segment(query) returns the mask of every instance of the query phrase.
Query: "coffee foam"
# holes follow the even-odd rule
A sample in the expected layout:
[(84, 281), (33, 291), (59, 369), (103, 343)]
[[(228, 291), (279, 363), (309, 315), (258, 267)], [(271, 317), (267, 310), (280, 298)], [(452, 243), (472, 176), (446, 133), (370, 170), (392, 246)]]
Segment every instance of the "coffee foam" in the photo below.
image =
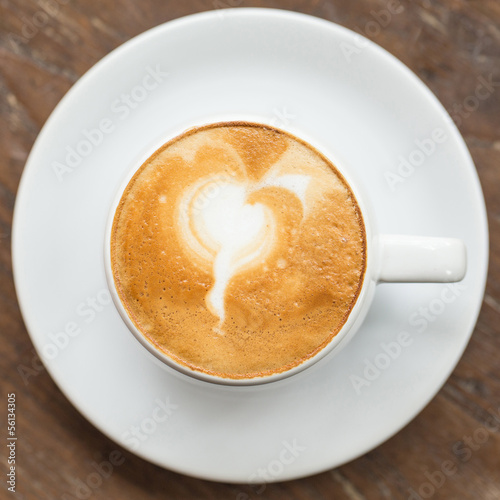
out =
[(177, 361), (196, 370), (231, 378), (245, 378), (282, 371), (302, 362), (326, 345), (343, 325), (359, 293), (365, 269), (365, 233), (359, 209), (349, 188), (333, 166), (314, 149), (290, 135), (269, 127), (242, 123), (218, 124), (189, 131), (157, 151), (138, 171), (128, 185), (117, 209), (113, 226), (111, 249), (113, 274), (121, 300), (138, 329), (159, 349)]
[(219, 316), (221, 326), (225, 318), (224, 296), (226, 287), (233, 275), (243, 267), (256, 266), (264, 262), (277, 242), (276, 218), (271, 208), (262, 203), (247, 203), (250, 195), (268, 187), (284, 188), (297, 196), (305, 209), (306, 203), (306, 191), (310, 181), (310, 176), (297, 174), (277, 176), (272, 171), (258, 183), (245, 179), (237, 180), (236, 176), (219, 176), (209, 175), (187, 190), (181, 201), (181, 209), (178, 215), (180, 226), (180, 233), (191, 248), (201, 258), (207, 257), (213, 268), (214, 285), (207, 295), (207, 305), (210, 311)]
[(227, 284), (238, 269), (245, 265), (255, 264), (258, 259), (264, 257), (275, 242), (275, 231), (272, 215), (265, 205), (258, 203), (250, 205), (246, 203), (248, 196), (248, 187), (242, 183), (230, 182), (218, 184), (218, 191), (215, 196), (207, 201), (202, 208), (196, 208), (196, 201), (200, 200), (200, 196), (194, 199), (193, 207), (187, 204), (188, 218), (192, 223), (181, 228), (182, 233), (186, 238), (188, 244), (193, 238), (192, 234), (186, 235), (193, 227), (198, 241), (206, 250), (210, 249), (214, 252), (212, 273), (215, 283), (207, 295), (207, 304), (210, 310), (219, 317), (221, 324), (225, 317), (224, 297)]

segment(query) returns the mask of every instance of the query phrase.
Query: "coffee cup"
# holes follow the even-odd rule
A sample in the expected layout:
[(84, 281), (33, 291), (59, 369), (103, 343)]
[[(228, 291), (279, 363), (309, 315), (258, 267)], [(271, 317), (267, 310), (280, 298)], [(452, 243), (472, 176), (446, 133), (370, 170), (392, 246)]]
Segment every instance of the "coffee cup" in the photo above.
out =
[(167, 366), (195, 379), (227, 385), (254, 385), (276, 381), (292, 375), (341, 350), (355, 334), (367, 314), (378, 282), (456, 282), (464, 278), (466, 267), (465, 243), (455, 238), (379, 234), (374, 223), (373, 210), (345, 165), (334, 163), (315, 147), (291, 133), (265, 124), (246, 122), (218, 122), (194, 127), (168, 141), (141, 164), (135, 166), (112, 204), (105, 237), (105, 266), (107, 281), (117, 310), (130, 331), (145, 348)]

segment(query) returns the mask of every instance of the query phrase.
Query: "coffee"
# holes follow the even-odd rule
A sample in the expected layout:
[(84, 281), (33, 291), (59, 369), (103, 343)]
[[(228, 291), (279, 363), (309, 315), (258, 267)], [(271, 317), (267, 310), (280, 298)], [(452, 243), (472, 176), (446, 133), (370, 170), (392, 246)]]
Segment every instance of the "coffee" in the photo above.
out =
[(189, 130), (162, 146), (136, 172), (124, 191), (115, 213), (111, 233), (111, 267), (118, 295), (131, 320), (149, 342), (176, 362), (196, 371), (229, 379), (253, 378), (286, 371), (312, 357), (328, 344), (344, 325), (357, 299), (363, 282), (366, 263), (366, 234), (360, 210), (352, 191), (334, 165), (311, 146), (290, 134), (266, 125), (242, 122), (213, 124)]

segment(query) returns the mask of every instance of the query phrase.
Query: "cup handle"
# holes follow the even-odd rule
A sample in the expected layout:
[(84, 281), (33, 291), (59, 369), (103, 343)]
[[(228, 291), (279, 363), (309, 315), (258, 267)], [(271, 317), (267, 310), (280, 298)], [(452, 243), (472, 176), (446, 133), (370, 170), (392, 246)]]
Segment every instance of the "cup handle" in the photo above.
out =
[(452, 238), (444, 238), (398, 235), (379, 235), (378, 240), (380, 261), (377, 278), (377, 282), (404, 282), (421, 283), (426, 282), (447, 283), (461, 281), (465, 276), (467, 264), (466, 248), (463, 240)]

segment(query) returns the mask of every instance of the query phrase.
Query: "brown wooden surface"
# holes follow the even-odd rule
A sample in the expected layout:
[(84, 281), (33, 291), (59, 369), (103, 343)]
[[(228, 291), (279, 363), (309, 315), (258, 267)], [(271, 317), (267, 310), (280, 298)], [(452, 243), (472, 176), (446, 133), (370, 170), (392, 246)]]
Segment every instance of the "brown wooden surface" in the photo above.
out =
[[(388, 6), (387, 0), (221, 0), (140, 0), (99, 1), (93, 0), (0, 0), (0, 300), (1, 406), (1, 498), (47, 499), (76, 498), (74, 479), (84, 479), (92, 472), (91, 461), (107, 459), (117, 449), (126, 458), (100, 486), (92, 490), (92, 499), (151, 499), (168, 498), (247, 499), (407, 499), (412, 488), (429, 498), (489, 500), (500, 499), (500, 117), (500, 86), (472, 112), (458, 111), (468, 96), (473, 95), (479, 76), (491, 76), (500, 83), (500, 2), (496, 0), (402, 0), (403, 11), (393, 16), (389, 25), (375, 33), (365, 29), (373, 13)], [(64, 397), (37, 360), (17, 305), (12, 274), (10, 243), (13, 207), (17, 188), (28, 153), (43, 124), (66, 91), (90, 67), (117, 46), (152, 26), (181, 16), (210, 9), (225, 3), (244, 7), (261, 6), (289, 9), (322, 17), (366, 34), (409, 66), (429, 86), (452, 115), (463, 114), (456, 120), (477, 165), (488, 209), (491, 244), (489, 278), (482, 310), (468, 349), (445, 386), (418, 417), (384, 445), (343, 467), (304, 479), (269, 485), (262, 491), (245, 486), (214, 483), (186, 477), (155, 466), (116, 446), (85, 420)], [(6, 393), (16, 392), (18, 425), (17, 494), (9, 493), (6, 488)], [(457, 467), (440, 488), (432, 489), (423, 487), (428, 475), (446, 466), (448, 460)], [(457, 444), (474, 435), (485, 442), (471, 441), (469, 453), (456, 454)], [(25, 383), (18, 370), (21, 365), (35, 370)], [(490, 426), (486, 439), (478, 429)], [(33, 27), (32, 19), (37, 19), (40, 27)]]

